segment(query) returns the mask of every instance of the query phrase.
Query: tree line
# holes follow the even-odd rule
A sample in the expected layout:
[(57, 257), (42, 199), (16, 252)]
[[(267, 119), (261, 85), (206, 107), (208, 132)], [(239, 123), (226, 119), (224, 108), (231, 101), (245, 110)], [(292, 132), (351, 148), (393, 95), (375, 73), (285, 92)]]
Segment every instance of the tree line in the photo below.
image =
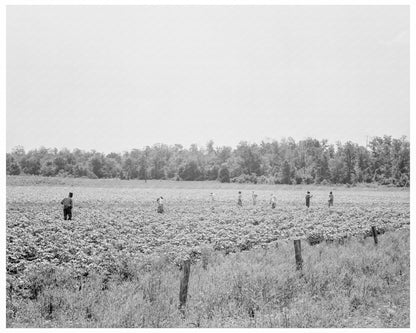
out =
[(216, 180), (223, 182), (289, 184), (341, 184), (374, 183), (398, 186), (410, 186), (410, 144), (405, 136), (399, 139), (389, 136), (372, 138), (365, 147), (352, 142), (329, 144), (327, 140), (320, 140), (309, 138), (297, 142), (291, 138), (284, 138), (280, 140), (263, 141), (259, 144), (242, 141), (234, 148), (227, 146), (214, 147), (214, 141), (210, 141), (203, 147), (192, 144), (188, 149), (179, 144), (172, 145), (158, 144), (120, 153), (113, 152), (108, 154), (101, 153), (94, 150), (88, 151), (77, 149), (72, 150), (43, 147), (26, 152), (22, 146), (15, 147), (11, 152), (6, 154), (6, 169), (8, 175), (18, 175), (23, 174), (32, 175), (74, 177), (136, 179), (170, 179), (190, 181)]

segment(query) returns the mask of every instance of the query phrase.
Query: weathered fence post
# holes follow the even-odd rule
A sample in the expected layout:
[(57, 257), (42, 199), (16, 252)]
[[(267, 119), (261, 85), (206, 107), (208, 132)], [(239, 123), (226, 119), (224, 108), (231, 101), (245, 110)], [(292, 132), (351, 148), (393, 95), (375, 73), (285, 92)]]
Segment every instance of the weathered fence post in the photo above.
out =
[(13, 294), (12, 296), (13, 292), (13, 284), (11, 283), (9, 283), (8, 293), (9, 295), (11, 305), (13, 302)]
[(294, 240), (295, 255), (296, 263), (296, 269), (298, 270), (302, 270), (302, 264), (303, 262), (301, 252), (301, 240)]
[(375, 226), (372, 226), (371, 229), (372, 229), (372, 233), (374, 240), (374, 241), (377, 246), (378, 242), (377, 235), (377, 231)]
[(179, 303), (179, 309), (183, 312), (184, 312), (184, 308), (187, 300), (188, 286), (190, 271), (190, 260), (188, 259), (183, 261), (182, 266), (182, 274), (180, 282)]

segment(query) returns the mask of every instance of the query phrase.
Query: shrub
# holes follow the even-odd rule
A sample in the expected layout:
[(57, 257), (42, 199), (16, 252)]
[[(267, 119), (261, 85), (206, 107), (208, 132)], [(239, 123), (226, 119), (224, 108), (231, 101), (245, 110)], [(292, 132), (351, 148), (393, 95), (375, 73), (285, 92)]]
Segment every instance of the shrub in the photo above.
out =
[(8, 175), (18, 175), (21, 173), (21, 169), (18, 163), (13, 156), (9, 155), (11, 154), (6, 154), (6, 171)]
[(315, 233), (311, 233), (307, 236), (307, 240), (310, 246), (311, 245), (315, 245), (321, 243), (323, 240), (324, 242), (324, 236), (320, 233), (313, 232)]
[(187, 163), (186, 162), (185, 166), (180, 167), (179, 171), (178, 175), (179, 173), (180, 178), (186, 181), (199, 180), (203, 180), (203, 175), (198, 165), (195, 161), (191, 161)]
[(254, 173), (250, 175), (244, 174), (242, 174), (237, 177), (232, 178), (232, 180), (230, 180), (234, 183), (252, 183), (257, 184), (258, 177), (257, 179), (257, 177)]
[(218, 180), (222, 183), (229, 183), (230, 181), (230, 172), (228, 168), (224, 165), (219, 169), (218, 176)]

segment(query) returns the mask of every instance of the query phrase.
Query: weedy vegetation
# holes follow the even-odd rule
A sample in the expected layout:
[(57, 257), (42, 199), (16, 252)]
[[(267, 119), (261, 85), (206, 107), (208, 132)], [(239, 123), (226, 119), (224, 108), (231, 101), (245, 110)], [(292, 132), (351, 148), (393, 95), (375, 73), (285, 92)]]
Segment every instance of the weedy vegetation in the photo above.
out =
[[(139, 182), (92, 180), (60, 180), (62, 184), (34, 183), (26, 180), (22, 187), (13, 179), (7, 186), (7, 288), (6, 293), (7, 327), (409, 327), (410, 306), (409, 190), (377, 188), (306, 187), (314, 193), (310, 210), (304, 207), (304, 187), (228, 184), (215, 187), (217, 183)], [(178, 307), (181, 264), (186, 259), (192, 261), (187, 302), (182, 312)], [(74, 221), (64, 221), (59, 203), (69, 190), (74, 193)], [(303, 270), (296, 270), (293, 239), (302, 239)], [(165, 214), (157, 214), (155, 199), (162, 194), (165, 199)], [(328, 190), (334, 190), (336, 207), (328, 209), (326, 203)], [(273, 191), (278, 197), (277, 209), (272, 209), (267, 201)], [(371, 226), (375, 226), (379, 234), (377, 246), (371, 237)], [(243, 207), (238, 207), (236, 189), (243, 190)], [(250, 194), (253, 189), (258, 194), (257, 205), (252, 204)], [(214, 190), (217, 200), (212, 204), (209, 195)]]

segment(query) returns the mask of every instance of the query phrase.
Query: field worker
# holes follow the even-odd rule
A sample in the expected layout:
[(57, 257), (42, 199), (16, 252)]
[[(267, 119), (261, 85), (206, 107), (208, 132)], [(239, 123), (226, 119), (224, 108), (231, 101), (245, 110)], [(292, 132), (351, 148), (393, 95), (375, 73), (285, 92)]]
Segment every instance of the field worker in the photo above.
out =
[(333, 205), (333, 203), (334, 197), (332, 193), (332, 190), (329, 194), (328, 207), (334, 206)]
[(242, 194), (240, 190), (238, 193), (238, 200), (237, 204), (240, 206), (242, 206)]
[(215, 210), (214, 205), (215, 207), (215, 199), (214, 194), (212, 191), (210, 194), (211, 208), (212, 212), (213, 211)]
[(65, 220), (72, 220), (72, 215), (73, 199), (72, 201), (73, 193), (71, 192), (70, 191), (68, 197), (64, 198), (61, 202), (61, 203), (63, 206), (64, 221)]
[(276, 206), (277, 199), (275, 195), (273, 194), (271, 194), (270, 202), (272, 207), (273, 210)]
[(252, 195), (253, 205), (256, 205), (257, 195), (254, 191), (252, 191)]
[(307, 209), (308, 208), (310, 207), (310, 200), (312, 197), (312, 196), (308, 190), (305, 197)]
[(163, 202), (163, 198), (162, 196), (157, 199), (158, 206), (157, 211), (159, 213), (163, 213), (164, 211)]

